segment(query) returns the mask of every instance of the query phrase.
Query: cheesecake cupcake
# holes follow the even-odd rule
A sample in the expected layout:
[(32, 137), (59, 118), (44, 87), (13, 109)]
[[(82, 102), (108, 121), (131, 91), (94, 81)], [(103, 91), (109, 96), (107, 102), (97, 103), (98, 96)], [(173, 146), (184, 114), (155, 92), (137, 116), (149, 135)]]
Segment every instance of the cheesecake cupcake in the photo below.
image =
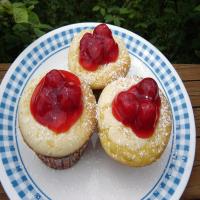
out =
[(102, 89), (109, 83), (115, 80), (120, 77), (124, 77), (127, 73), (129, 69), (130, 65), (130, 57), (124, 43), (120, 38), (113, 36), (111, 31), (106, 24), (100, 24), (92, 30), (84, 30), (77, 34), (73, 39), (70, 46), (68, 54), (68, 59), (69, 69), (78, 76), (85, 80), (91, 87), (93, 89)]
[(99, 131), (99, 135), (102, 146), (108, 155), (115, 160), (132, 167), (139, 167), (148, 165), (155, 161), (160, 157), (167, 145), (170, 137), (172, 126), (172, 115), (169, 103), (163, 93), (158, 87), (156, 81), (151, 78), (128, 77), (126, 78), (121, 78), (107, 85), (102, 92), (98, 101), (97, 112)]
[(67, 71), (61, 70), (51, 70), (46, 74), (28, 82), (22, 95), (19, 104), (19, 111), (18, 115), (19, 123), (19, 127), (22, 135), (25, 142), (47, 166), (57, 169), (63, 169), (68, 168), (75, 164), (80, 159), (95, 128), (96, 122), (96, 103), (95, 98), (89, 86), (82, 81), (75, 75)]

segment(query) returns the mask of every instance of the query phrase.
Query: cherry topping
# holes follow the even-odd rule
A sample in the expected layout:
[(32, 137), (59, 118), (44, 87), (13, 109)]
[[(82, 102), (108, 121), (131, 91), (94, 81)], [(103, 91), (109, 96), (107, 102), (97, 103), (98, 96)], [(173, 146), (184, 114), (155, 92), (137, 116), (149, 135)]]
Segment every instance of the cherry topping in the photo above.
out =
[(122, 121), (125, 123), (128, 123), (134, 121), (138, 112), (139, 107), (139, 103), (135, 96), (133, 94), (124, 92), (121, 92), (117, 97), (114, 102), (118, 106), (117, 110), (115, 106), (114, 105), (115, 112), (121, 120)]
[(155, 103), (154, 103), (150, 101), (146, 100), (147, 101), (142, 101), (140, 102), (140, 106), (137, 118), (137, 122), (136, 122), (139, 128), (145, 130), (151, 129), (156, 124), (154, 124), (156, 120), (156, 113), (157, 109)]
[(127, 91), (123, 91), (118, 94), (114, 99), (112, 105), (112, 112), (115, 118), (121, 122), (126, 126), (130, 127), (137, 136), (143, 138), (147, 138), (152, 136), (158, 120), (160, 111), (160, 103), (159, 90), (156, 82), (151, 78), (145, 78), (137, 84), (130, 87)]
[(158, 87), (156, 81), (151, 78), (146, 78), (144, 79), (143, 79), (137, 87), (137, 90), (141, 95), (144, 99), (155, 100), (157, 99), (159, 94), (158, 93)]
[(96, 35), (107, 37), (112, 38), (112, 32), (111, 31), (106, 24), (101, 24), (99, 25), (94, 29), (93, 34)]
[(39, 83), (36, 87), (31, 98), (30, 107), (31, 112), (36, 121), (52, 130), (57, 133), (65, 132), (77, 121), (81, 114), (83, 109), (82, 97), (82, 93), (80, 85), (80, 80), (73, 74), (69, 72), (62, 70), (52, 70), (46, 74), (46, 75)]
[(97, 67), (103, 58), (103, 50), (104, 52), (103, 45), (101, 39), (96, 38), (95, 39), (91, 33), (86, 33), (83, 37), (80, 42), (80, 56), (79, 60), (82, 66), (84, 66), (85, 69), (93, 71), (96, 70), (96, 65)]
[(104, 64), (112, 62), (116, 60), (118, 56), (118, 50), (119, 52), (118, 45), (113, 39), (114, 38), (104, 38), (104, 62), (101, 62)]
[(79, 62), (85, 69), (91, 71), (95, 71), (98, 67), (100, 65), (106, 64), (111, 62), (115, 62), (117, 60), (119, 52), (118, 45), (114, 40), (112, 36), (112, 32), (111, 31), (106, 24), (100, 24), (94, 29), (93, 34), (89, 33), (85, 33), (81, 40), (80, 41), (80, 45)]
[(81, 90), (77, 89), (77, 86), (75, 85), (71, 85), (65, 84), (65, 88), (64, 86), (60, 91), (60, 92), (57, 96), (57, 100), (60, 102), (61, 108), (69, 112), (73, 112), (77, 107), (81, 106), (81, 100), (80, 102), (81, 96)]
[(52, 70), (51, 73), (47, 73), (45, 77), (45, 82), (44, 82), (46, 86), (48, 86), (53, 88), (55, 87), (59, 87), (61, 83), (62, 85), (64, 82), (63, 83), (63, 78), (59, 71), (57, 70)]

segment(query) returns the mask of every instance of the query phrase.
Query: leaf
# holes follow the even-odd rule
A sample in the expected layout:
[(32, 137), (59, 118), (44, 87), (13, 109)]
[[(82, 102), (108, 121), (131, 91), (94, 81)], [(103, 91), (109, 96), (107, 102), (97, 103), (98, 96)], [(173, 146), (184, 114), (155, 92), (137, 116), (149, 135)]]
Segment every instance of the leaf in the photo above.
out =
[(113, 13), (111, 14), (117, 13), (118, 15), (120, 8), (117, 6), (113, 6), (108, 8), (108, 13)]
[(28, 22), (34, 25), (36, 25), (40, 24), (40, 22), (39, 18), (35, 12), (29, 11), (28, 14)]
[(28, 13), (26, 8), (23, 8), (13, 7), (13, 11), (14, 19), (16, 23), (28, 23)]
[(0, 14), (4, 12), (4, 9), (2, 5), (0, 3)]
[(116, 17), (115, 15), (114, 19), (114, 23), (116, 26), (120, 26), (121, 25), (121, 21), (124, 21), (124, 19), (120, 17)]
[(111, 15), (107, 15), (104, 17), (106, 23), (107, 22), (112, 22), (113, 20), (113, 16)]
[(136, 17), (136, 13), (133, 12), (129, 14), (129, 18), (132, 19)]
[(91, 10), (96, 11), (100, 10), (100, 8), (97, 4), (97, 6), (93, 7), (93, 9)]
[(27, 0), (23, 2), (27, 5), (25, 6), (28, 6), (35, 5), (39, 3), (38, 0)]
[(148, 26), (146, 23), (139, 23), (135, 25), (135, 28), (142, 28), (146, 29)]
[(35, 6), (33, 5), (32, 5), (28, 7), (28, 10), (33, 10)]
[(11, 5), (16, 8), (22, 7), (25, 7), (25, 4), (21, 2), (16, 2)]
[(176, 15), (176, 13), (174, 9), (170, 8), (165, 8), (164, 10), (166, 14), (175, 15)]
[(36, 27), (41, 29), (45, 29), (49, 30), (53, 28), (49, 25), (47, 24), (41, 24), (41, 23), (36, 26)]
[(101, 15), (104, 16), (105, 16), (105, 10), (106, 9), (102, 8), (100, 10)]
[(200, 12), (200, 4), (194, 8), (194, 11)]
[(12, 5), (9, 0), (1, 0), (0, 2), (3, 7), (11, 7)]
[(0, 3), (0, 4), (2, 7), (2, 9), (1, 10), (6, 13), (10, 14), (14, 14), (13, 13), (12, 5), (9, 0), (1, 0)]
[(45, 32), (40, 30), (39, 28), (34, 28), (34, 30), (35, 34), (39, 37), (45, 34)]
[(13, 29), (14, 32), (18, 34), (20, 34), (22, 32), (27, 31), (27, 26), (26, 26), (23, 24), (15, 24), (12, 29)]
[(120, 8), (119, 11), (120, 14), (129, 14), (130, 12), (131, 11), (126, 8)]

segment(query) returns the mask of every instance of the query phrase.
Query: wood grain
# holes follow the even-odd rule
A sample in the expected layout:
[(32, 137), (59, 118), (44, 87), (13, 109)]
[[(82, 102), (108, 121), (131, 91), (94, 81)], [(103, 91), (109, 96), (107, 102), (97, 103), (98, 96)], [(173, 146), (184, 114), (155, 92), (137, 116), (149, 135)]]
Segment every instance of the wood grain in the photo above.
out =
[(194, 106), (192, 107), (198, 107), (200, 104), (200, 81), (184, 81), (184, 84), (190, 97), (192, 105)]
[[(189, 200), (200, 199), (200, 64), (174, 64), (174, 66), (176, 70), (180, 76), (183, 81), (184, 84), (190, 97), (192, 104), (194, 113), (196, 128), (196, 148), (195, 159), (193, 168), (190, 179), (184, 192), (181, 198), (181, 200)], [(8, 69), (10, 65), (11, 64), (0, 64), (0, 82)], [(4, 191), (4, 190), (0, 184), (0, 200), (8, 200), (8, 198)]]
[(196, 128), (196, 135), (199, 139), (200, 137), (200, 107), (195, 107), (197, 108), (193, 108), (195, 120)]
[(198, 64), (173, 64), (173, 65), (181, 78), (184, 81), (195, 81), (195, 80), (199, 81), (200, 79), (200, 65)]

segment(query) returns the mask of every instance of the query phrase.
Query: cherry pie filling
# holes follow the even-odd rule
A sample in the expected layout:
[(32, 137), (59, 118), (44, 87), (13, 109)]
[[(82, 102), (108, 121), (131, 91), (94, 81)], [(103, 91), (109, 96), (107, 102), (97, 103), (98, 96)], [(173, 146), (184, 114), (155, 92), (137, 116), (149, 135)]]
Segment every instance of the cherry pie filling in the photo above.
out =
[(159, 118), (161, 102), (159, 94), (159, 89), (157, 83), (151, 78), (144, 78), (143, 80), (129, 88), (128, 90), (120, 92), (114, 99), (112, 103), (112, 112), (115, 118), (126, 126), (130, 127), (137, 136), (141, 138), (147, 138), (151, 137), (154, 132), (156, 126)]
[(77, 121), (82, 113), (83, 109), (82, 94), (80, 79), (73, 74), (69, 72), (62, 70), (52, 70), (45, 75), (36, 87), (31, 98), (30, 105), (30, 109), (33, 116), (36, 121), (52, 130), (57, 133), (65, 132), (65, 131), (69, 130), (72, 125)]
[(85, 33), (80, 41), (80, 45), (79, 62), (83, 68), (84, 68), (89, 71), (93, 71), (97, 70), (98, 66), (101, 65), (110, 63), (116, 61), (118, 57), (119, 52), (118, 45), (113, 38), (111, 30), (110, 30), (106, 24), (100, 24), (94, 29), (93, 33)]

